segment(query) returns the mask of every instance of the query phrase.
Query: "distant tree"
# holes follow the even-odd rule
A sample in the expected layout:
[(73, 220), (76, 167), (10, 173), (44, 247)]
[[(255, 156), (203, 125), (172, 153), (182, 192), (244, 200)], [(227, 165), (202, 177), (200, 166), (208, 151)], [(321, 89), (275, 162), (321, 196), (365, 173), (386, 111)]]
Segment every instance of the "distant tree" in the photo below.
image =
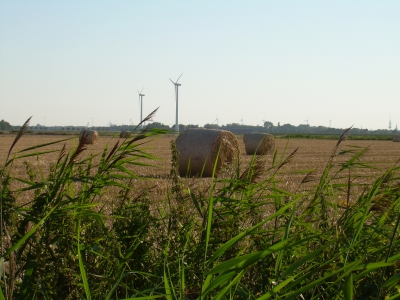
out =
[(199, 128), (199, 125), (196, 125), (190, 124), (186, 126), (188, 130), (189, 129), (192, 129)]
[(170, 128), (169, 126), (165, 125), (162, 123), (156, 122), (152, 122), (154, 123), (147, 124), (147, 126), (146, 127), (150, 129), (154, 128), (161, 129), (165, 129), (169, 130)]
[(1, 120), (0, 123), (0, 130), (12, 130), (12, 126), (7, 122), (3, 120)]
[(222, 129), (230, 131), (231, 130), (238, 129), (236, 128), (241, 128), (246, 127), (238, 123), (230, 123), (228, 124), (224, 125), (223, 124)]
[(290, 124), (285, 124), (281, 126), (278, 127), (280, 127), (280, 131), (286, 133), (297, 132), (296, 127)]
[(204, 125), (204, 128), (207, 129), (219, 129), (219, 125), (215, 124), (210, 124), (208, 123)]
[[(179, 131), (181, 132), (182, 131), (186, 131), (187, 129), (187, 127), (185, 125), (181, 124), (179, 124)], [(175, 128), (175, 126), (172, 127)]]
[(265, 126), (263, 127), (267, 129), (267, 130), (273, 127), (274, 126), (272, 122), (268, 121), (265, 121), (263, 126)]
[(306, 133), (307, 131), (307, 133), (310, 132), (310, 125), (306, 124), (300, 124), (295, 131), (300, 132)]

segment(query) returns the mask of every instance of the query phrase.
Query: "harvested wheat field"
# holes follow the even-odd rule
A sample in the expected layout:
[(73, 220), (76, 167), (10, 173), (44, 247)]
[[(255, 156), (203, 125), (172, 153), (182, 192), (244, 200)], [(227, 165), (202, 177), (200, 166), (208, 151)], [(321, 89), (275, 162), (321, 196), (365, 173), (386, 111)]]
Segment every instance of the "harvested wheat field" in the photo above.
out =
[[(275, 143), (276, 151), (275, 166), (284, 161), (297, 149), (292, 158), (279, 169), (280, 185), (288, 191), (310, 190), (317, 184), (337, 142), (333, 140), (285, 139), (276, 138)], [(363, 149), (368, 148), (362, 156), (357, 160), (358, 166), (352, 168), (352, 182), (354, 186), (352, 193), (352, 198), (356, 197), (364, 188), (357, 184), (367, 184), (394, 165), (400, 158), (400, 144), (389, 141), (360, 141), (348, 140), (342, 142), (337, 153), (343, 152), (333, 158), (334, 170), (340, 168), (341, 164)], [(178, 137), (172, 133), (153, 138), (138, 141), (138, 149), (154, 155), (157, 159), (148, 160), (139, 158), (137, 162), (150, 164), (147, 166), (129, 166), (140, 179), (130, 182), (134, 191), (143, 192), (143, 187), (148, 192), (147, 196), (156, 200), (162, 199), (166, 191), (171, 187), (169, 176), (171, 168), (171, 141)], [(17, 160), (12, 169), (13, 176), (28, 179), (26, 167), (23, 162), (28, 162), (38, 176), (41, 172), (45, 177), (51, 165), (57, 160), (61, 149), (65, 145), (67, 153), (78, 145), (78, 136), (34, 135), (25, 135), (20, 139), (11, 152), (11, 156), (25, 148), (51, 143), (56, 141), (65, 140), (59, 143), (46, 146), (37, 150), (33, 149), (20, 154), (32, 153), (36, 151), (49, 152), (43, 155), (24, 158)], [(117, 142), (123, 143), (117, 134), (115, 137), (100, 135), (96, 145), (86, 145), (86, 149), (78, 159), (82, 159), (91, 155), (101, 153), (108, 144), (108, 152)], [(0, 164), (4, 164), (10, 147), (15, 139), (15, 135), (3, 134), (0, 138)], [(242, 173), (252, 160), (252, 156), (246, 154), (244, 142), (241, 136), (237, 136), (240, 152), (240, 167)], [(186, 183), (206, 188), (211, 178), (187, 178)], [(259, 158), (265, 161), (265, 169), (267, 170), (273, 165), (273, 155), (266, 155)], [(309, 176), (306, 184), (300, 184), (307, 173), (312, 172), (313, 176)], [(113, 195), (104, 195), (103, 201), (112, 201)], [(99, 161), (100, 155), (93, 159), (95, 163)], [(337, 180), (347, 181), (348, 177)], [(230, 175), (222, 173), (221, 177)], [(268, 176), (268, 171), (263, 175)], [(364, 164), (369, 165), (367, 169)]]
[[(7, 165), (0, 168), (4, 221), (6, 256), (12, 251), (10, 245), (23, 245), (20, 257), (14, 265), (21, 271), (13, 272), (9, 258), (5, 269), (14, 281), (15, 274), (27, 276), (23, 271), (27, 263), (24, 259), (36, 258), (35, 267), (37, 276), (47, 275), (43, 282), (56, 278), (46, 288), (55, 294), (68, 288), (84, 294), (81, 281), (74, 279), (79, 272), (87, 274), (86, 284), (102, 294), (98, 299), (106, 299), (121, 281), (119, 299), (126, 296), (127, 286), (134, 292), (141, 291), (140, 298), (148, 291), (162, 293), (162, 282), (178, 282), (173, 286), (178, 286), (184, 272), (186, 286), (179, 292), (188, 299), (200, 299), (204, 278), (209, 278), (217, 293), (230, 285), (239, 270), (243, 277), (241, 284), (254, 295), (254, 299), (278, 287), (275, 283), (259, 288), (279, 273), (283, 282), (289, 283), (278, 298), (293, 299), (301, 292), (306, 300), (320, 295), (330, 300), (343, 289), (330, 284), (347, 276), (362, 299), (366, 299), (363, 278), (369, 276), (383, 285), (382, 295), (398, 296), (397, 287), (386, 287), (387, 283), (397, 279), (399, 271), (399, 216), (400, 168), (396, 165), (400, 156), (400, 144), (389, 141), (317, 140), (275, 138), (275, 154), (247, 156), (242, 136), (233, 136), (238, 159), (220, 168), (217, 179), (179, 176), (179, 142), (173, 134), (160, 135), (155, 131), (122, 139), (117, 132), (115, 137), (100, 136), (95, 145), (78, 144), (78, 136), (23, 135), (11, 152), (12, 160), (7, 160), (8, 150), (15, 137), (11, 135), (0, 135), (0, 163)], [(58, 279), (67, 271), (70, 279), (60, 287)], [(377, 266), (391, 267), (385, 272), (376, 272)], [(188, 141), (193, 149), (201, 136)], [(350, 260), (345, 267), (341, 260), (346, 254)], [(297, 277), (307, 281), (303, 284), (292, 278)], [(160, 297), (167, 299), (168, 288)], [(231, 278), (220, 283), (227, 273)], [(134, 275), (120, 278), (128, 271)], [(143, 280), (134, 273), (144, 273)], [(273, 267), (281, 264), (279, 272)], [(12, 228), (17, 234), (8, 234)], [(183, 264), (185, 272), (179, 271)], [(322, 277), (329, 283), (321, 282)]]

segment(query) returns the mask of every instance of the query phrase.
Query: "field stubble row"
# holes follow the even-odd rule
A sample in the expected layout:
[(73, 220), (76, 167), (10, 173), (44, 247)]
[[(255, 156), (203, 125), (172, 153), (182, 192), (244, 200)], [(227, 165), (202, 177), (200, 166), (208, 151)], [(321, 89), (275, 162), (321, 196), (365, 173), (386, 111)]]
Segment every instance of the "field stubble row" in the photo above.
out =
[[(333, 140), (283, 139), (276, 139), (277, 161), (286, 157), (296, 149), (299, 148), (292, 160), (282, 168), (279, 176), (281, 187), (290, 192), (298, 191), (301, 182), (305, 175), (304, 170), (315, 170), (315, 180), (301, 186), (305, 190), (310, 190), (317, 184), (319, 176), (323, 171), (330, 156), (337, 142)], [(342, 142), (339, 149), (339, 154), (342, 150), (343, 154), (336, 156), (334, 160), (335, 165), (333, 170), (340, 168), (341, 164), (355, 154), (343, 153), (349, 150), (358, 151), (367, 147), (369, 148), (360, 159), (360, 163), (368, 164), (374, 168), (363, 168), (362, 164), (359, 169), (352, 170), (353, 189), (351, 198), (355, 199), (362, 192), (364, 184), (369, 184), (375, 178), (393, 166), (400, 158), (400, 143), (394, 143), (390, 141), (355, 141), (351, 140)], [(176, 138), (176, 135), (167, 134), (151, 140), (144, 140), (139, 148), (159, 158), (147, 162), (153, 166), (131, 166), (132, 170), (142, 179), (132, 181), (136, 191), (141, 192), (145, 189), (150, 192), (149, 196), (155, 200), (163, 199), (164, 194), (171, 186), (169, 175), (171, 167), (171, 156), (170, 141)], [(60, 143), (41, 148), (40, 151), (53, 151), (57, 152), (42, 155), (37, 158), (35, 156), (18, 160), (13, 166), (13, 177), (27, 178), (26, 170), (23, 163), (27, 160), (39, 175), (42, 171), (45, 177), (52, 163), (56, 160), (64, 143)], [(25, 135), (18, 142), (14, 148), (11, 155), (23, 149), (37, 145), (49, 143), (66, 138), (65, 136)], [(96, 145), (88, 145), (81, 158), (94, 154), (101, 153), (108, 143), (109, 150), (118, 140), (122, 143), (123, 139), (113, 138), (109, 137), (100, 137)], [(0, 135), (0, 164), (4, 163), (15, 136), (11, 135)], [(241, 136), (238, 136), (240, 151), (240, 163), (243, 169), (250, 163), (252, 156), (246, 155)], [(210, 179), (204, 178), (202, 179), (187, 179), (188, 182), (195, 183), (199, 187), (206, 187)], [(75, 147), (79, 141), (76, 137), (65, 142), (67, 151)], [(265, 157), (267, 168), (272, 165), (273, 156), (269, 155)], [(111, 200), (114, 196), (112, 192), (104, 196), (104, 201)], [(93, 162), (98, 162), (100, 155)], [(343, 182), (349, 179), (342, 178)], [(23, 198), (18, 200), (24, 202)]]

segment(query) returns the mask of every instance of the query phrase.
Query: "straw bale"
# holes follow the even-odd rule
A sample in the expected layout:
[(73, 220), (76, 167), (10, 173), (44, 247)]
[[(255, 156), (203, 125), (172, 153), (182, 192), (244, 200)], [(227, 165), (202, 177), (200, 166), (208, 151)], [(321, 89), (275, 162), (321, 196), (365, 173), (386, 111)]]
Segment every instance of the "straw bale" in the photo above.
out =
[(129, 131), (121, 131), (120, 136), (120, 138), (129, 138), (131, 134)]
[(245, 144), (245, 149), (247, 154), (250, 155), (262, 155), (273, 154), (275, 151), (275, 140), (273, 136), (274, 135), (262, 133), (248, 133), (243, 135), (243, 140)]
[(98, 139), (98, 132), (93, 130), (92, 130), (82, 129), (79, 136), (79, 141), (85, 144), (96, 144), (96, 143)]
[(400, 135), (393, 135), (393, 142), (400, 142)]
[[(192, 129), (180, 134), (176, 141), (176, 147), (179, 152), (179, 172), (181, 176), (195, 176), (200, 175), (203, 177), (208, 177), (212, 176), (213, 168), (216, 162), (216, 175), (226, 166), (233, 162), (239, 156), (239, 147), (237, 139), (231, 132), (224, 130), (200, 129)], [(217, 160), (218, 150), (219, 151), (218, 162)]]

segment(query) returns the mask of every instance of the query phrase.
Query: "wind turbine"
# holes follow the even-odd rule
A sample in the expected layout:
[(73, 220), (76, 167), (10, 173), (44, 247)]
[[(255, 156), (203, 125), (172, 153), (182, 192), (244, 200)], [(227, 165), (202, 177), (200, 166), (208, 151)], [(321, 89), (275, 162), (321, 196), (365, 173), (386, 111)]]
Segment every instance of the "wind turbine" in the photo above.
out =
[(304, 120), (307, 124), (308, 126), (309, 122), (308, 119), (309, 121), (309, 117), (305, 120)]
[(214, 122), (216, 121), (217, 125), (218, 127), (219, 125), (218, 121), (219, 122), (218, 116), (217, 116)]
[(175, 131), (177, 133), (179, 133), (178, 115), (178, 88), (182, 85), (178, 83), (178, 81), (183, 74), (183, 72), (174, 83), (170, 78), (169, 78), (172, 83), (173, 83), (175, 87), (176, 101), (176, 114)]
[[(146, 95), (142, 94), (142, 92), (144, 88), (144, 86), (140, 92), (139, 93), (139, 89), (138, 92), (139, 96), (140, 110), (140, 124), (142, 121), (142, 117), (143, 101), (143, 96), (144, 96)], [(143, 124), (141, 124), (141, 128), (143, 128)]]

